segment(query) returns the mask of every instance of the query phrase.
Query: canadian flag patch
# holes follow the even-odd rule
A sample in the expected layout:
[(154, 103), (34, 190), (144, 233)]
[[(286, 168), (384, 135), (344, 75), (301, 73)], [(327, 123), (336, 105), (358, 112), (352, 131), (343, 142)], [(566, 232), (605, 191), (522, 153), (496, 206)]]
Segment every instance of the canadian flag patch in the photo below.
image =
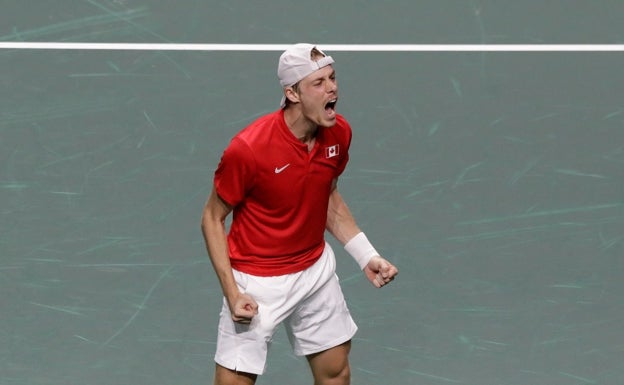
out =
[(325, 150), (326, 158), (331, 158), (339, 155), (339, 146), (338, 144), (330, 146), (326, 147), (325, 146)]

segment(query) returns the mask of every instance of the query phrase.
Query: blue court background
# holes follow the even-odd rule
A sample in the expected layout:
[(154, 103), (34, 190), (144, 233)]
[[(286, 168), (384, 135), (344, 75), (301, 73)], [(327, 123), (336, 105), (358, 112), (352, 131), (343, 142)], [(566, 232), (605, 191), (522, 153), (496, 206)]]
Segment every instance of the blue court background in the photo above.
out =
[[(341, 97), (338, 107), (355, 129), (350, 163), (339, 187), (359, 222), (379, 250), (400, 267), (400, 277), (389, 287), (375, 291), (336, 243), (339, 273), (349, 305), (360, 327), (351, 355), (354, 384), (433, 384), (512, 385), (621, 384), (624, 373), (623, 301), (624, 177), (624, 101), (622, 53), (386, 53), (330, 52), (336, 61)], [(197, 384), (212, 383), (214, 340), (221, 294), (204, 249), (199, 227), (202, 206), (210, 190), (212, 173), (229, 138), (254, 118), (277, 108), (281, 92), (275, 75), (278, 52), (2, 51), (0, 60), (0, 384)], [(621, 1), (480, 1), (298, 2), (98, 0), (32, 1), (3, 0), (0, 15), (0, 41), (45, 41), (211, 43), (381, 43), (622, 44), (624, 5)], [(272, 348), (267, 372), (257, 384), (311, 384), (306, 362), (293, 356), (285, 336), (279, 333)]]

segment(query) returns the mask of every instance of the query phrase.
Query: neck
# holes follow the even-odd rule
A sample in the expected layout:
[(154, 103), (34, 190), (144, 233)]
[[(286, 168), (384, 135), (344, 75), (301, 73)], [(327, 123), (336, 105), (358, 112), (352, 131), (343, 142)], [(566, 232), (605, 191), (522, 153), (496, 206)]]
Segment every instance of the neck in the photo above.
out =
[(291, 132), (298, 140), (311, 146), (314, 142), (318, 128), (316, 124), (306, 118), (299, 109), (290, 107), (284, 110), (284, 117), (286, 124)]

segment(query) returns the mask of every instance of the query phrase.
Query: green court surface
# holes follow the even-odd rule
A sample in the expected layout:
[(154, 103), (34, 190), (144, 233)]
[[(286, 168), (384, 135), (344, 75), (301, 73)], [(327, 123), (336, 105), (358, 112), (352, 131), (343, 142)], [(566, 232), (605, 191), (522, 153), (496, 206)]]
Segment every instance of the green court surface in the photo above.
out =
[[(342, 286), (359, 329), (351, 353), (353, 384), (575, 385), (580, 384), (621, 385), (624, 374), (624, 246), (624, 55), (617, 52), (328, 52), (336, 61), (340, 98), (338, 109), (354, 127), (351, 161), (338, 186), (355, 216), (377, 248), (401, 270), (398, 279), (385, 289), (375, 290), (358, 271), (355, 263), (333, 240)], [(205, 250), (199, 226), (204, 201), (210, 192), (214, 168), (230, 138), (254, 118), (278, 108), (281, 91), (275, 74), (279, 52), (3, 50), (0, 60), (0, 385), (161, 385), (211, 384), (216, 330), (222, 295)], [(394, 1), (292, 2), (120, 0), (27, 1), (3, 0), (0, 12), (0, 41), (155, 43), (288, 44), (303, 41), (324, 44), (619, 44), (624, 40), (624, 4), (620, 1)], [(257, 384), (312, 384), (305, 360), (294, 356), (282, 331), (271, 346), (267, 372)]]

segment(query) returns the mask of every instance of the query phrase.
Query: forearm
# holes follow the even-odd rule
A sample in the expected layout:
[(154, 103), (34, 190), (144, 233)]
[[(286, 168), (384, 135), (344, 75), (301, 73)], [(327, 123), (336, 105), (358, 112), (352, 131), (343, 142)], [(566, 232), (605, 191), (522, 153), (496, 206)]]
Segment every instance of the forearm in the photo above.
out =
[(361, 231), (356, 222), (347, 205), (336, 187), (330, 194), (327, 217), (326, 228), (343, 246), (345, 244)]
[(230, 262), (225, 225), (225, 218), (229, 210), (217, 196), (213, 193), (206, 204), (202, 218), (201, 226), (206, 248), (214, 270), (220, 283), (224, 296), (229, 299), (234, 298), (238, 293), (238, 288), (234, 279)]
[(328, 208), (328, 217), (326, 227), (329, 232), (344, 246), (346, 251), (351, 255), (363, 270), (371, 259), (379, 254), (356, 223), (354, 218), (334, 184), (334, 187), (330, 196)]
[(224, 236), (222, 235), (223, 231), (216, 229), (214, 224), (207, 224), (202, 226), (208, 254), (215, 272), (220, 283), (223, 293), (226, 298), (231, 298), (237, 289), (233, 276), (227, 249), (227, 243)]

